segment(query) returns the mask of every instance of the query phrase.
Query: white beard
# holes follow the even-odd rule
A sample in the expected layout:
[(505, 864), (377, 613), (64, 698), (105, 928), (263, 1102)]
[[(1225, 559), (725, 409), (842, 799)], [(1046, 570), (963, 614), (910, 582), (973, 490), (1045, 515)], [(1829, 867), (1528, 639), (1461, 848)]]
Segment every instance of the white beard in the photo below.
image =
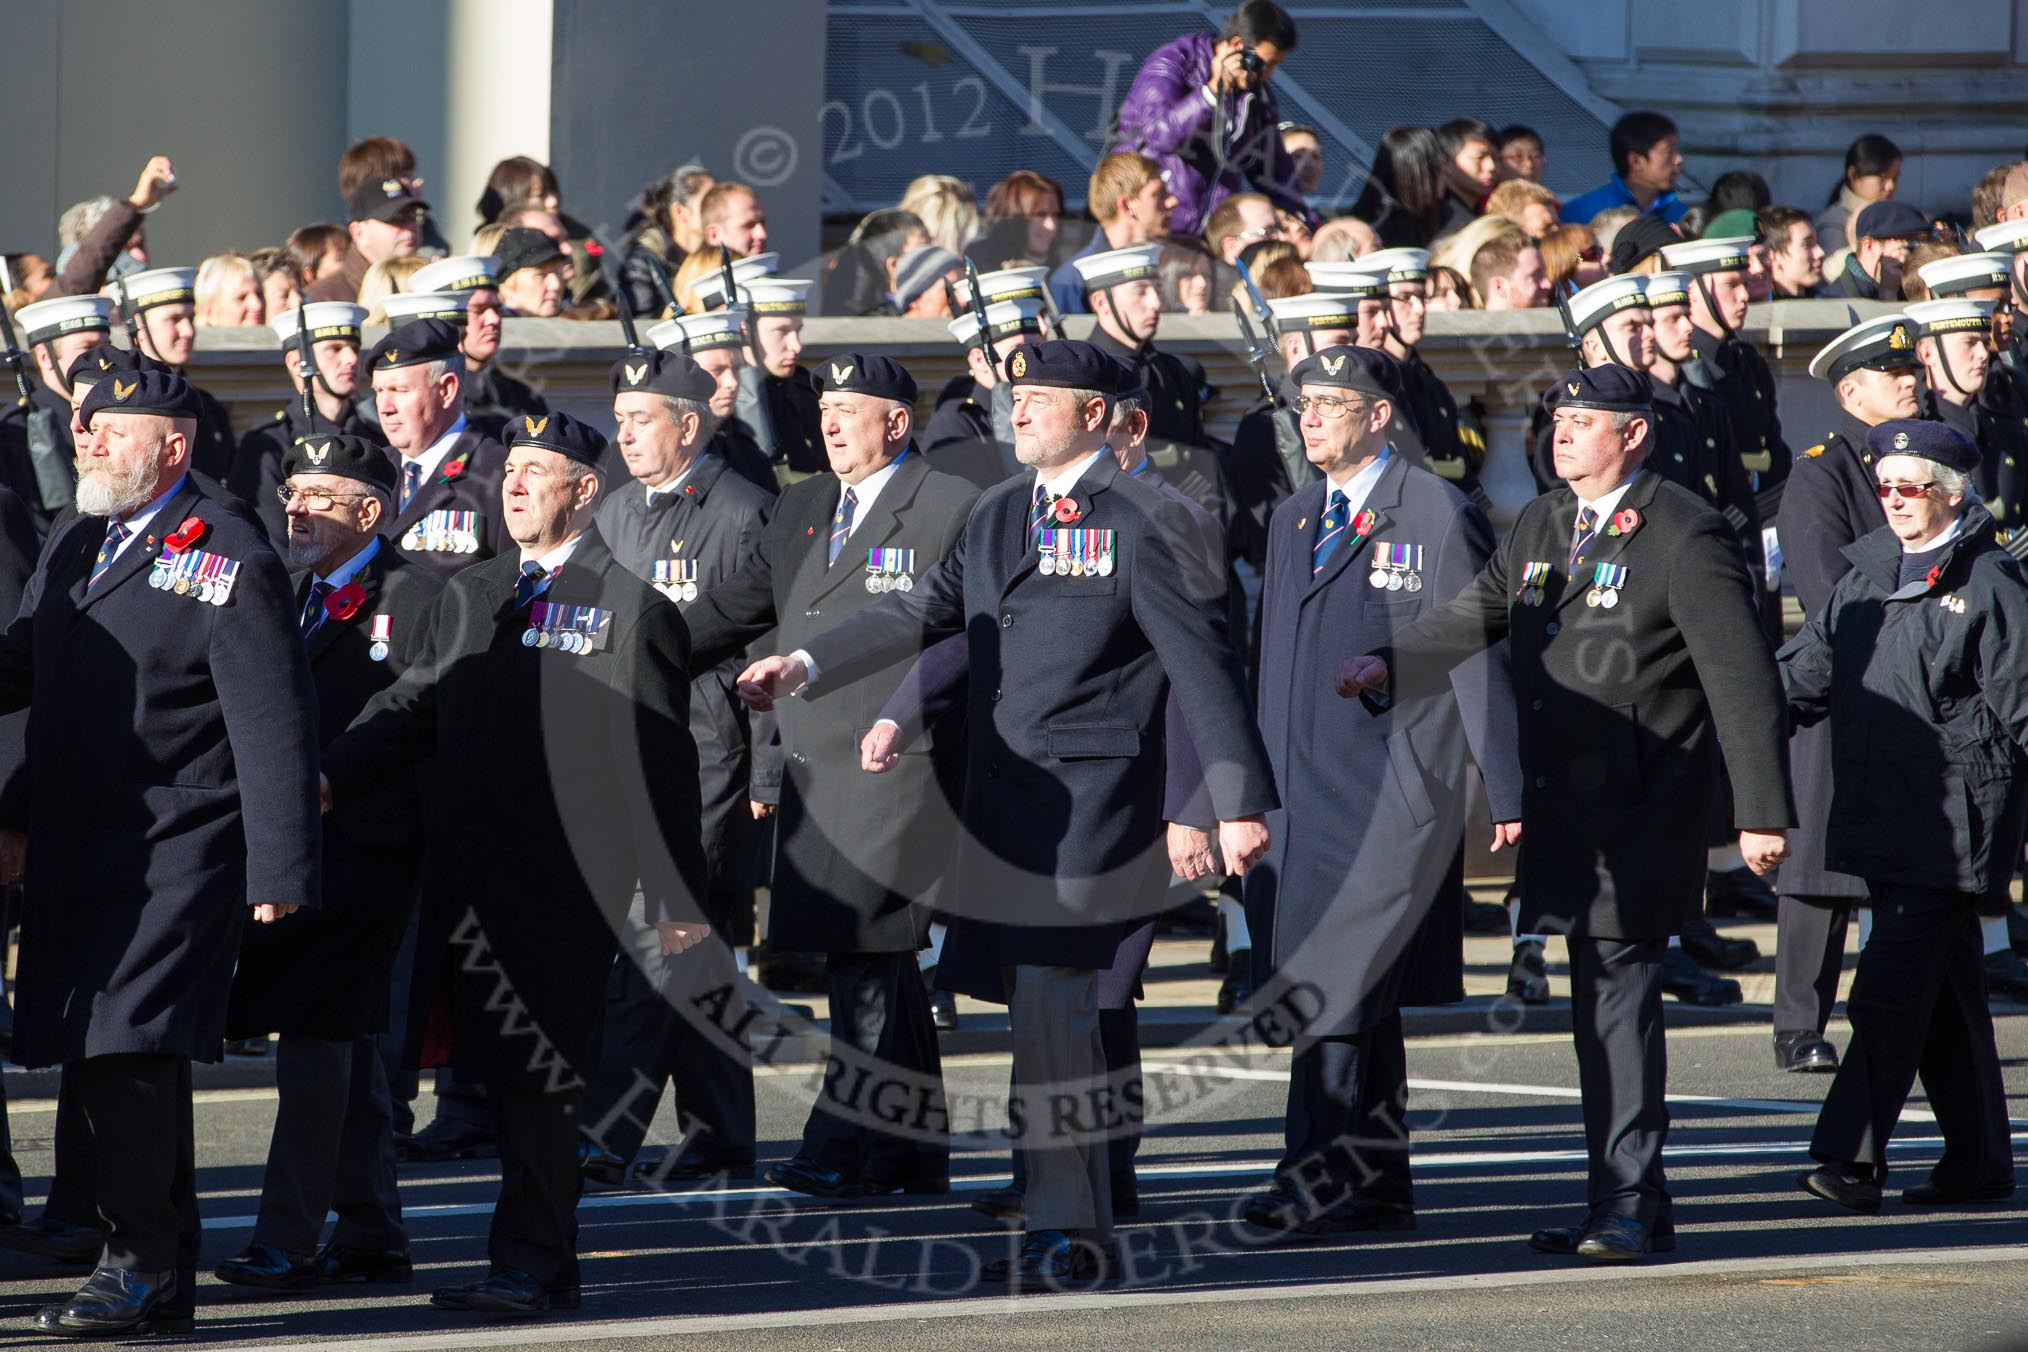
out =
[(158, 470), (152, 459), (144, 457), (121, 469), (106, 463), (94, 464), (81, 474), (76, 489), (76, 506), (81, 514), (108, 517), (124, 516), (145, 505), (153, 496)]

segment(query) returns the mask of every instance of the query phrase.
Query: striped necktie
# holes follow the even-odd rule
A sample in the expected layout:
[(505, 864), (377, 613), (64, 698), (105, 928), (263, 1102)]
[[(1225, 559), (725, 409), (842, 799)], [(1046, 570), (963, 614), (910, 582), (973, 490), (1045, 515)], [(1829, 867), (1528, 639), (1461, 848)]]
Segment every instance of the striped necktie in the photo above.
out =
[(827, 567), (836, 562), (852, 530), (855, 512), (858, 499), (853, 487), (848, 486), (844, 490), (833, 521), (828, 543)]
[(1037, 546), (1039, 533), (1053, 520), (1054, 510), (1059, 495), (1047, 493), (1038, 478), (1032, 499), (1031, 514), (1027, 536), (1027, 550), (1034, 550)]
[(1349, 501), (1342, 490), (1333, 489), (1319, 524), (1319, 533), (1313, 545), (1312, 564), (1313, 578), (1323, 571), (1336, 551), (1349, 525)]
[(400, 509), (405, 510), (420, 486), (423, 473), (422, 467), (418, 461), (408, 460), (403, 463), (403, 475), (400, 502)]
[(321, 579), (314, 579), (309, 594), (300, 622), (300, 633), (306, 644), (312, 639), (327, 618), (326, 600), (336, 589), (333, 585)]
[(1574, 568), (1580, 559), (1584, 550), (1594, 538), (1597, 532), (1598, 514), (1589, 506), (1581, 506), (1575, 522), (1573, 542), (1570, 552), (1570, 567)]
[(531, 560), (522, 564), (515, 591), (515, 605), (517, 609), (525, 608), (546, 590), (554, 575), (545, 570), (538, 562)]
[(115, 521), (109, 523), (104, 542), (97, 554), (94, 566), (87, 583), (87, 592), (96, 586), (109, 570), (121, 545), (132, 533), (124, 523)]

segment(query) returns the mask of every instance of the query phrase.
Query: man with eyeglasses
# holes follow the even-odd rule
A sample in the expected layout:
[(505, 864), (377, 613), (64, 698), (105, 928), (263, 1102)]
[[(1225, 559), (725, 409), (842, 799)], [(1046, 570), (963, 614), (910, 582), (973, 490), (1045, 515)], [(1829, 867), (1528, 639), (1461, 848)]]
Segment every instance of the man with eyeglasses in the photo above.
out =
[(1272, 201), (1261, 193), (1242, 193), (1226, 199), (1212, 215), (1203, 232), (1204, 243), (1229, 270), (1244, 250), (1258, 242), (1283, 239), (1283, 226)]
[(1285, 1149), (1269, 1188), (1246, 1203), (1245, 1219), (1273, 1231), (1308, 1235), (1409, 1230), (1415, 1225), (1406, 1116), (1408, 1082), (1400, 1009), (1418, 933), (1434, 903), (1456, 901), (1447, 883), (1464, 827), (1466, 745), (1485, 776), (1497, 850), (1518, 842), (1521, 801), (1514, 704), (1504, 645), (1458, 666), (1445, 689), (1374, 718), (1317, 679), (1347, 647), (1369, 650), (1468, 586), (1493, 551), (1494, 533), (1484, 514), (1456, 489), (1392, 448), (1389, 431), (1403, 393), (1399, 363), (1373, 349), (1331, 345), (1300, 361), (1293, 374), (1305, 451), (1322, 476), (1283, 501), (1271, 519), (1262, 603), (1260, 724), (1284, 807), (1268, 815), (1269, 851), (1245, 882), (1258, 988), (1305, 982), (1324, 992), (1325, 1005), (1294, 1048)]
[[(275, 493), (284, 480), (283, 461), (288, 450), (313, 433), (367, 437), (374, 429), (358, 408), (361, 332), (368, 310), (350, 302), (311, 302), (302, 310), (291, 309), (275, 316), (268, 325), (280, 341), (283, 363), (296, 397), (278, 409), (270, 420), (251, 429), (242, 437), (226, 484), (232, 493), (254, 508), (278, 550), (286, 547), (289, 531), (283, 502)], [(304, 421), (304, 339), (309, 343), (310, 397), (316, 415), (313, 423)]]
[[(324, 908), (276, 926), (253, 926), (243, 934), (226, 1025), (227, 1038), (280, 1036), (276, 1052), (277, 1111), (251, 1242), (216, 1270), (221, 1281), (273, 1291), (301, 1291), (321, 1283), (408, 1280), (412, 1265), (396, 1187), (392, 1104), (387, 1074), (373, 1036), (387, 1025), (392, 969), (413, 909), (422, 845), (420, 783), (412, 770), (335, 807), (323, 817)], [(287, 516), (283, 550), (292, 569), (300, 628), (316, 690), (320, 745), (328, 745), (376, 693), (393, 683), (415, 660), (442, 583), (382, 540), (378, 528), (392, 507), (398, 476), (384, 448), (362, 436), (312, 433), (288, 446), (279, 465), (285, 479), (271, 490)], [(340, 1218), (330, 1241), (318, 1247), (324, 1216), (334, 1208)]]

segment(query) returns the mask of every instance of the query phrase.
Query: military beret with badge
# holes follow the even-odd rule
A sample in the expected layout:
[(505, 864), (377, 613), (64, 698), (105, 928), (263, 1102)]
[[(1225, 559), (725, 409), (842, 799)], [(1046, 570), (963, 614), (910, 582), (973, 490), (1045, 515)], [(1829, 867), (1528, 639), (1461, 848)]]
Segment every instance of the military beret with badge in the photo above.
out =
[(347, 478), (366, 484), (390, 498), (397, 492), (398, 474), (394, 461), (384, 447), (367, 438), (348, 434), (331, 433), (311, 435), (298, 440), (284, 452), (281, 467), (284, 481), (299, 474), (323, 474)]
[(555, 411), (541, 417), (526, 415), (507, 423), (505, 442), (510, 452), (516, 448), (527, 447), (552, 451), (574, 461), (598, 469), (608, 446), (607, 438), (594, 428), (567, 413)]
[(613, 394), (638, 392), (708, 404), (716, 392), (717, 380), (681, 351), (659, 350), (627, 354), (614, 364), (611, 374)]
[(94, 385), (79, 407), (78, 418), (82, 426), (89, 427), (99, 413), (151, 415), (196, 422), (202, 415), (202, 403), (196, 389), (179, 376), (167, 371), (148, 369), (125, 375), (114, 372)]
[(452, 360), (460, 356), (463, 333), (460, 325), (441, 318), (426, 318), (411, 321), (391, 331), (372, 347), (366, 356), (365, 365), (369, 372), (391, 370), (407, 366)]
[(1578, 408), (1612, 412), (1629, 412), (1646, 414), (1652, 412), (1652, 385), (1647, 374), (1614, 363), (1565, 372), (1552, 391), (1551, 408)]
[(1917, 419), (1894, 419), (1873, 426), (1867, 433), (1867, 446), (1877, 460), (1892, 455), (1910, 456), (1930, 461), (1961, 473), (1972, 473), (1981, 462), (1981, 454), (1975, 442), (1947, 423)]
[(1291, 375), (1291, 381), (1299, 387), (1313, 385), (1344, 389), (1397, 403), (1402, 397), (1402, 378), (1400, 364), (1385, 353), (1368, 347), (1337, 345), (1322, 349), (1298, 362)]
[(895, 401), (913, 408), (918, 392), (916, 381), (899, 363), (883, 356), (852, 353), (844, 353), (819, 364), (813, 373), (818, 394), (860, 394)]

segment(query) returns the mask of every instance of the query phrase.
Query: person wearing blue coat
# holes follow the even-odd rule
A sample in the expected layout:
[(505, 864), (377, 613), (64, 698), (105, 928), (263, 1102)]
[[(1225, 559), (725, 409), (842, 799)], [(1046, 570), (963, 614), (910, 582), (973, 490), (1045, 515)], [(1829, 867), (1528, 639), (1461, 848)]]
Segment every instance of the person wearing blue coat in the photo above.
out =
[(1520, 836), (1521, 778), (1506, 644), (1500, 643), (1451, 669), (1447, 684), (1372, 717), (1317, 679), (1345, 649), (1370, 650), (1469, 586), (1494, 550), (1492, 526), (1463, 493), (1391, 448), (1388, 429), (1403, 394), (1402, 367), (1376, 349), (1334, 345), (1303, 360), (1293, 371), (1307, 456), (1326, 476), (1286, 499), (1271, 518), (1264, 583), (1259, 719), (1284, 804), (1268, 818), (1273, 844), (1245, 883), (1259, 982), (1317, 988), (1323, 1005), (1295, 1046), (1284, 1153), (1271, 1188), (1248, 1202), (1246, 1217), (1267, 1229), (1310, 1234), (1413, 1227), (1406, 1120), (1407, 1066), (1399, 1008), (1411, 942), (1447, 878), (1464, 825), (1466, 744), (1482, 770), (1499, 850)]

